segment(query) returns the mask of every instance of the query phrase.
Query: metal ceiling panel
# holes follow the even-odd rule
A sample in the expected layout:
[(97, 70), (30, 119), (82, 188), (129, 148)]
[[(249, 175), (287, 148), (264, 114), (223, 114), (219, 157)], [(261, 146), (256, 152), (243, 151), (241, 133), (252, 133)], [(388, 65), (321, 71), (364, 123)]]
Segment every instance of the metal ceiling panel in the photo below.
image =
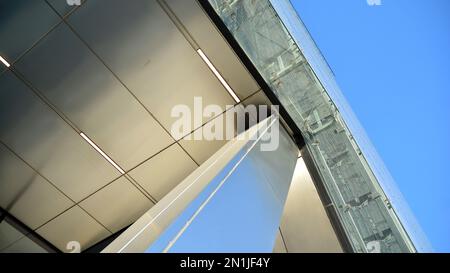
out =
[(131, 224), (145, 213), (145, 212), (152, 207), (153, 203), (131, 183), (126, 178), (122, 177), (107, 186), (80, 203), (80, 206), (86, 210), (91, 215), (106, 227), (113, 233), (114, 233)]
[(175, 187), (186, 177), (197, 168), (197, 164), (183, 150), (177, 143), (168, 148), (147, 161), (130, 172), (130, 174), (138, 183), (158, 201), (160, 200)]
[(0, 206), (11, 213), (29, 227), (34, 229), (42, 225), (75, 204), (62, 193), (23, 162), (12, 153), (2, 144), (0, 144)]
[[(70, 12), (77, 8), (77, 6), (75, 5), (69, 5), (67, 1), (68, 0), (46, 0), (61, 16), (65, 16), (66, 15)], [(86, 1), (84, 0), (80, 0), (81, 3), (83, 3)]]
[(9, 71), (0, 77), (0, 139), (35, 169), (48, 179), (73, 200), (78, 201), (100, 188), (121, 174), (105, 160), (53, 111), (31, 92), (28, 87)]
[(26, 55), (20, 61), (17, 65), (18, 70), (59, 109), (113, 159), (117, 163), (124, 169), (130, 169), (169, 145), (174, 141), (170, 136), (151, 116), (89, 49), (83, 44), (67, 26), (60, 25)]
[[(195, 140), (194, 136), (195, 132), (184, 138), (179, 142), (182, 147), (186, 150), (199, 165), (203, 164), (203, 163), (228, 142), (227, 140), (205, 140), (207, 139)], [(196, 130), (196, 131), (203, 130), (203, 127)]]
[[(89, 1), (69, 17), (69, 22), (89, 45), (111, 69), (154, 115), (169, 132), (177, 118), (171, 116), (171, 109), (177, 105), (187, 105), (193, 109), (195, 95), (203, 98), (203, 105), (217, 104), (223, 107), (235, 103), (229, 94), (165, 13), (155, 1), (136, 0), (125, 3), (119, 0), (97, 1)], [(209, 117), (202, 117), (203, 123), (207, 121)]]
[(25, 235), (11, 225), (6, 221), (2, 221), (1, 223), (0, 221), (0, 251), (8, 247), (19, 240), (23, 237), (25, 236)]
[(19, 240), (15, 242), (4, 250), (0, 251), (0, 253), (49, 253), (45, 249), (40, 246), (31, 239), (30, 238), (25, 236), (26, 237), (23, 237)]
[(37, 230), (38, 235), (39, 234), (62, 251), (68, 252), (70, 249), (67, 248), (69, 242), (79, 242), (82, 250), (86, 249), (110, 235), (112, 234), (109, 232), (78, 206), (75, 206)]
[(230, 85), (238, 96), (242, 100), (249, 96), (254, 92), (260, 89), (256, 82), (237, 57), (234, 52), (228, 44), (223, 38), (220, 33), (211, 22), (209, 18), (204, 12), (202, 8), (198, 5), (196, 0), (166, 0), (168, 4), (177, 17), (185, 27), (189, 33), (206, 54)]
[[(52, 27), (56, 25), (60, 20), (56, 13), (43, 1), (14, 0), (15, 1), (0, 1), (0, 41), (3, 41), (0, 45), (0, 55), (6, 58), (11, 64), (15, 60), (29, 48)], [(4, 69), (2, 65), (0, 69)]]

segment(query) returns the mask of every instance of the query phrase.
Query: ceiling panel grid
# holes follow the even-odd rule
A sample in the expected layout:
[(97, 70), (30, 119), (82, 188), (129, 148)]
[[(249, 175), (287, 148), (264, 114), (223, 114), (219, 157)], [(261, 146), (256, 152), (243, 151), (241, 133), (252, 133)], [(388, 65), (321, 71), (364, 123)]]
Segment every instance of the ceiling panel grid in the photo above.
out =
[[(115, 0), (83, 1), (80, 7), (69, 6), (62, 0), (33, 1), (17, 0), (0, 2), (0, 40), (9, 42), (0, 44), (0, 55), (10, 62), (11, 68), (0, 67), (0, 205), (63, 251), (68, 241), (79, 241), (85, 249), (131, 223), (152, 206), (224, 144), (226, 140), (204, 141), (188, 141), (183, 137), (175, 140), (170, 133), (171, 126), (175, 120), (171, 115), (171, 108), (182, 103), (193, 108), (194, 97), (203, 97), (203, 105), (216, 104), (224, 109), (236, 103), (176, 25), (157, 1), (137, 0), (126, 2)], [(243, 106), (250, 99), (255, 100), (258, 86), (194, 0), (188, 1), (170, 1), (166, 3), (198, 45), (202, 48), (242, 101)], [(81, 131), (126, 173), (121, 173), (80, 136)], [(203, 117), (200, 127), (220, 116)], [(195, 127), (190, 134), (202, 128)]]

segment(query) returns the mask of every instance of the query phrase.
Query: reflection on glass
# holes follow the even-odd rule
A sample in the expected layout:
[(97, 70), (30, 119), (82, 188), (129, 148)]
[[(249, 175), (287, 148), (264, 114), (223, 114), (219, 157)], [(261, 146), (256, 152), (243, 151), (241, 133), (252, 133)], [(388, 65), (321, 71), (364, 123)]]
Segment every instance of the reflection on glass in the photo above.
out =
[[(272, 252), (285, 202), (297, 160), (298, 149), (286, 133), (281, 129), (279, 147), (273, 151), (264, 151), (261, 147), (262, 141), (251, 142), (242, 149), (210, 183), (207, 187), (151, 246), (146, 252), (172, 252), (183, 253), (190, 252), (213, 253), (221, 252), (236, 253), (251, 252), (268, 253)], [(279, 127), (275, 119), (269, 130)]]
[[(260, 122), (231, 140), (148, 211), (103, 251), (107, 253), (126, 252), (272, 252), (285, 203), (299, 153), (298, 148), (288, 134), (281, 128), (277, 117), (272, 116)], [(266, 145), (274, 141), (275, 145), (270, 147)], [(272, 139), (277, 134), (276, 140)]]

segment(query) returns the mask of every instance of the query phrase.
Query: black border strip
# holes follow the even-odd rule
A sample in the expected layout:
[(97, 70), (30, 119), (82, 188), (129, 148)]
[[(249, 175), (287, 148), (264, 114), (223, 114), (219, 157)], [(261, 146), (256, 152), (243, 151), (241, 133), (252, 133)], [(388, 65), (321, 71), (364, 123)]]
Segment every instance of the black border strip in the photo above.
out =
[(214, 9), (207, 0), (196, 0), (202, 8), (216, 26), (224, 38), (228, 43), (233, 50), (263, 91), (272, 104), (279, 106), (279, 112), (281, 117), (287, 124), (294, 134), (293, 137), (300, 150), (305, 146), (305, 141), (300, 130), (292, 118), (278, 99), (252, 62), (231, 33), (221, 19)]

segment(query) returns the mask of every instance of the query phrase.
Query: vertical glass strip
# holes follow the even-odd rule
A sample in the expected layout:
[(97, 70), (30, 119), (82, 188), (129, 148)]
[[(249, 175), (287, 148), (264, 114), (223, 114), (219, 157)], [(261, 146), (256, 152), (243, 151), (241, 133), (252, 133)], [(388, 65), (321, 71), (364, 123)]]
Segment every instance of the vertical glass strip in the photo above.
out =
[(322, 71), (315, 71), (310, 62), (311, 58), (306, 58), (299, 44), (299, 40), (293, 38), (269, 0), (248, 1), (244, 0), (208, 0), (245, 52), (294, 120), (302, 132), (314, 162), (355, 252), (412, 252), (416, 250), (395, 212), (391, 203), (364, 157), (346, 123), (335, 101), (343, 105), (339, 97), (328, 93), (327, 85), (322, 83), (316, 75)]

